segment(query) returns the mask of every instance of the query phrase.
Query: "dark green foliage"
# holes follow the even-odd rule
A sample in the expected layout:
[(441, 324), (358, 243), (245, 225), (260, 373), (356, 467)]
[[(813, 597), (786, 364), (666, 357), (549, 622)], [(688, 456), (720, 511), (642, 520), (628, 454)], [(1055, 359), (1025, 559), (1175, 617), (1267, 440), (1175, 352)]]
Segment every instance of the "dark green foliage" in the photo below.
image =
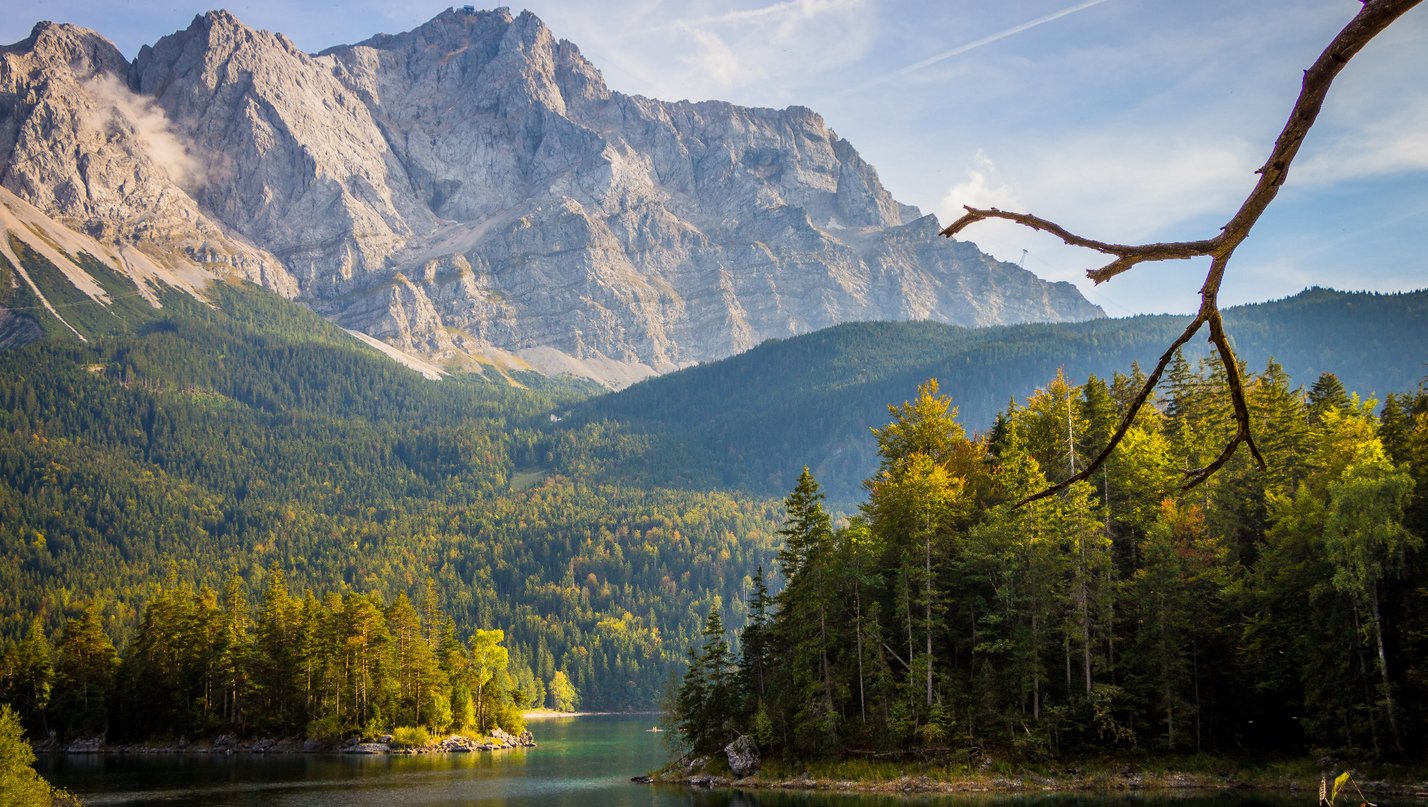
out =
[[(210, 306), (180, 293), (165, 294), (159, 310), (138, 299), (144, 317), (81, 344), (69, 331), (0, 354), (0, 585), (0, 636), (18, 642), (36, 614), (53, 637), (65, 616), (70, 591), (104, 602), (104, 627), (116, 641), (137, 631), (145, 606), (178, 586), (223, 590), (236, 577), (245, 585), (252, 647), (231, 647), (216, 677), (231, 679), (238, 656), (253, 654), (265, 661), (249, 669), (246, 697), (170, 717), (197, 730), (234, 716), (259, 731), (266, 720), (285, 721), (301, 710), (278, 666), (294, 644), (293, 602), (259, 600), (276, 573), (290, 586), (375, 592), (388, 601), (428, 577), (463, 639), (476, 627), (503, 628), (527, 699), (545, 699), (545, 683), (564, 670), (590, 709), (635, 708), (652, 703), (714, 596), (733, 599), (748, 572), (771, 557), (774, 507), (717, 494), (632, 489), (547, 470), (558, 447), (544, 435), (550, 411), (588, 394), (585, 386), (523, 376), (526, 389), (461, 375), (430, 383), (378, 354), (300, 306), (245, 286), (214, 283)], [(417, 676), (399, 688), (399, 710), (415, 719), (424, 685)], [(182, 695), (198, 685), (175, 672), (143, 682)], [(16, 702), (29, 726), (41, 729), (32, 707)], [(581, 443), (564, 438), (561, 450), (576, 451)]]
[[(709, 736), (755, 735), (764, 753), (793, 760), (816, 756), (913, 754), (957, 759), (989, 748), (1028, 759), (1101, 752), (1294, 751), (1328, 749), (1383, 758), (1416, 758), (1428, 744), (1424, 655), (1428, 643), (1423, 534), (1413, 529), (1428, 493), (1421, 483), (1428, 454), (1428, 395), (1393, 396), (1379, 416), (1324, 374), (1311, 394), (1294, 387), (1278, 363), (1247, 377), (1247, 391), (1269, 470), (1238, 457), (1198, 488), (1184, 492), (1177, 483), (1219, 446), (1231, 421), (1215, 389), (1224, 382), (1215, 364), (1176, 358), (1156, 406), (1139, 418), (1095, 484), (1078, 483), (1057, 496), (1013, 507), (1102, 448), (1120, 406), (1124, 379), (1073, 386), (1062, 375), (999, 415), (993, 440), (969, 442), (934, 382), (922, 385), (915, 400), (890, 409), (891, 423), (874, 431), (881, 463), (860, 516), (834, 528), (822, 511), (821, 493), (806, 469), (785, 504), (784, 588), (772, 602), (755, 586), (753, 615), (743, 632), (736, 702), (711, 714), (698, 697), (680, 697), (677, 716), (682, 733), (699, 750), (710, 750)], [(696, 652), (683, 695), (709, 687), (708, 661)]]
[(735, 682), (729, 646), (717, 603), (709, 611), (703, 628), (701, 646), (691, 649), (688, 666), (676, 699), (676, 710), (679, 732), (692, 753), (704, 755), (715, 753), (731, 740), (730, 725), (734, 716), (729, 709), (734, 704)]
[(48, 710), (54, 717), (53, 722), (64, 736), (72, 737), (102, 734), (108, 729), (108, 720), (118, 660), (114, 645), (104, 630), (98, 604), (90, 603), (80, 614), (67, 622), (57, 643), (54, 665), (54, 682), (53, 697)]
[[(886, 406), (929, 377), (939, 379), (970, 431), (988, 431), (1009, 397), (1024, 398), (1062, 369), (1069, 378), (1108, 377), (1133, 365), (1150, 366), (1185, 325), (1186, 317), (1141, 316), (1071, 324), (1010, 326), (975, 330), (926, 322), (846, 324), (791, 339), (773, 340), (735, 357), (642, 382), (616, 395), (590, 399), (575, 406), (561, 427), (577, 432), (597, 422), (605, 433), (620, 434), (619, 453), (602, 464), (589, 453), (601, 444), (587, 444), (581, 461), (638, 483), (741, 490), (763, 496), (779, 496), (807, 463), (839, 509), (851, 509), (862, 495), (861, 483), (879, 464), (867, 431), (883, 422)], [(1397, 294), (1344, 293), (1313, 288), (1289, 299), (1226, 309), (1224, 322), (1244, 363), (1258, 369), (1274, 356), (1291, 376), (1308, 381), (1327, 371), (1336, 371), (1345, 386), (1374, 397), (1415, 386), (1423, 371), (1421, 345), (1428, 340), (1428, 292)], [(1094, 415), (1093, 433), (1105, 429), (1098, 392)], [(1196, 361), (1209, 346), (1196, 341), (1189, 361)], [(1125, 385), (1113, 385), (1112, 393), (1123, 406)]]

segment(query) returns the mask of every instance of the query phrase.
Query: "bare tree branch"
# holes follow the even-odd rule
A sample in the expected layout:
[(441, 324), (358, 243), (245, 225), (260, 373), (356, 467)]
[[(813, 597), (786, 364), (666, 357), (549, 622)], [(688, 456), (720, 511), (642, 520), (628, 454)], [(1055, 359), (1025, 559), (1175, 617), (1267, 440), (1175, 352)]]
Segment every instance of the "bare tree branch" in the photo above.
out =
[(1238, 210), (1215, 237), (1198, 241), (1125, 245), (1109, 243), (1080, 236), (1049, 220), (1030, 214), (966, 207), (966, 214), (940, 232), (950, 238), (974, 223), (988, 219), (1002, 219), (1054, 235), (1069, 245), (1087, 248), (1116, 257), (1111, 263), (1086, 273), (1098, 285), (1142, 263), (1207, 256), (1213, 259), (1200, 293), (1202, 303), (1194, 319), (1164, 353), (1129, 408), (1107, 445), (1089, 465), (1073, 476), (1022, 500), (1019, 505), (1059, 493), (1078, 481), (1085, 480), (1102, 467), (1131, 426), (1176, 352), (1208, 323), (1211, 340), (1224, 366), (1235, 417), (1236, 431), (1215, 460), (1203, 468), (1187, 472), (1186, 490), (1203, 482), (1221, 468), (1244, 444), (1262, 470), (1266, 464), (1253, 438), (1250, 416), (1240, 368), (1224, 328), (1217, 297), (1231, 256), (1248, 235), (1287, 178), (1290, 165), (1317, 117), (1332, 83), (1348, 61), (1370, 41), (1421, 0), (1363, 0), (1358, 14), (1339, 32), (1304, 75), (1302, 89), (1264, 165), (1257, 170), (1258, 182)]

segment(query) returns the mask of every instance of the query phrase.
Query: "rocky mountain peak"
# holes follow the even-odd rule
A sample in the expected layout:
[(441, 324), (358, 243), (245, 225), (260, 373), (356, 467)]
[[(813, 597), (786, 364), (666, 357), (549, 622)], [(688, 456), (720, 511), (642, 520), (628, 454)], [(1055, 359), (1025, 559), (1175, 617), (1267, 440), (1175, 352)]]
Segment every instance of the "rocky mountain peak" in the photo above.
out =
[[(1044, 283), (1028, 272), (936, 235), (936, 222), (894, 199), (869, 164), (812, 109), (753, 109), (717, 101), (672, 103), (610, 91), (595, 66), (530, 12), (447, 9), (418, 28), (308, 55), (280, 34), (252, 29), (223, 9), (200, 15), (186, 28), (143, 48), (131, 66), (97, 35), (74, 28), (36, 29), (34, 66), (18, 71), (8, 48), (0, 77), (0, 185), (83, 232), (227, 267), (299, 299), (339, 323), (409, 351), (470, 366), (470, 357), (586, 374), (618, 383), (744, 350), (769, 337), (789, 336), (851, 319), (932, 319), (967, 325), (1089, 318), (1102, 315), (1069, 285)], [(86, 64), (127, 79), (102, 85), (87, 83)]]
[(67, 23), (41, 21), (33, 27), (29, 37), (11, 45), (0, 47), (0, 52), (6, 56), (5, 63), (19, 67), (12, 58), (27, 62), (36, 69), (63, 65), (71, 75), (86, 78), (99, 74), (123, 75), (129, 65), (116, 46), (100, 34), (92, 30)]

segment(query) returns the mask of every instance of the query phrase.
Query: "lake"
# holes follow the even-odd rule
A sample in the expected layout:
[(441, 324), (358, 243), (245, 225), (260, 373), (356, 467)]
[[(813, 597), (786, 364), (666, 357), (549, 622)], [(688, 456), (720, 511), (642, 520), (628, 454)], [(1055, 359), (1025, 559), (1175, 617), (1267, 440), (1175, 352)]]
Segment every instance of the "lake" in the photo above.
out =
[(1314, 792), (1288, 797), (1236, 794), (1181, 796), (969, 796), (913, 798), (867, 795), (708, 791), (630, 783), (629, 777), (659, 767), (666, 758), (662, 735), (648, 732), (652, 716), (590, 716), (532, 722), (539, 747), (490, 753), (406, 756), (310, 755), (41, 755), (36, 767), (54, 784), (67, 788), (90, 805), (277, 805), (291, 807), (485, 805), (507, 807), (820, 807), (880, 807), (884, 805), (932, 805), (1047, 807), (1174, 807), (1315, 807)]

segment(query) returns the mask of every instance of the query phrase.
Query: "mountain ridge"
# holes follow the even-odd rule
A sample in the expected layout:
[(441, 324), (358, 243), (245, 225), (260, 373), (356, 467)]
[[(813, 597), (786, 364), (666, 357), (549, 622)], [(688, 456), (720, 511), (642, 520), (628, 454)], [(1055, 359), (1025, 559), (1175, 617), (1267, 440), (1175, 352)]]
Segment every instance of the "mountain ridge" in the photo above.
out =
[(618, 383), (737, 353), (763, 341), (854, 320), (927, 318), (968, 325), (1103, 317), (1071, 284), (1045, 282), (968, 244), (938, 238), (936, 219), (894, 199), (869, 165), (812, 110), (746, 108), (720, 101), (668, 102), (611, 91), (595, 66), (530, 12), (447, 10), (415, 29), (306, 54), (280, 33), (253, 30), (222, 9), (196, 16), (190, 26), (143, 47), (130, 63), (98, 33), (51, 22), (4, 51), (0, 73), (0, 184), (65, 225), (108, 243), (142, 249), (156, 263), (235, 275), (299, 300), (338, 324), (451, 367), (483, 361), (582, 373)]
[[(621, 450), (641, 458), (603, 462), (612, 474), (698, 489), (723, 488), (769, 497), (785, 493), (808, 462), (832, 501), (847, 504), (862, 498), (862, 483), (878, 465), (870, 428), (886, 425), (889, 405), (910, 398), (919, 383), (936, 377), (969, 431), (986, 431), (1012, 398), (1023, 400), (1062, 371), (1073, 384), (1091, 375), (1129, 374), (1136, 362), (1148, 370), (1189, 320), (1183, 315), (1139, 315), (1131, 318), (971, 329), (928, 322), (849, 323), (783, 340), (772, 340), (740, 355), (641, 382), (614, 394), (583, 401), (565, 412), (561, 427), (570, 432), (595, 427), (622, 435)], [(1415, 389), (1425, 373), (1423, 344), (1428, 343), (1428, 290), (1385, 295), (1311, 288), (1287, 298), (1225, 309), (1226, 330), (1250, 373), (1261, 372), (1269, 360), (1277, 360), (1297, 383), (1309, 386), (1321, 372), (1335, 372), (1348, 389), (1376, 397)], [(1198, 340), (1184, 349), (1191, 361), (1209, 354), (1209, 345)]]

